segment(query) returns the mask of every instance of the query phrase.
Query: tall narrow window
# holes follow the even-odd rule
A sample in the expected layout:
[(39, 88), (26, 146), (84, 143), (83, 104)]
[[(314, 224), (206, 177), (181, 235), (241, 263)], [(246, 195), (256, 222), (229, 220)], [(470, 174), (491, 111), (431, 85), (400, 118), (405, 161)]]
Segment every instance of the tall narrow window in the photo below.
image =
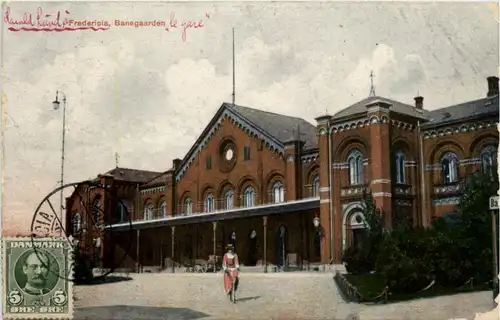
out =
[(166, 216), (166, 212), (167, 206), (166, 201), (162, 201), (160, 207), (160, 218), (165, 218)]
[(205, 166), (206, 164), (206, 168), (207, 170), (212, 168), (212, 165), (211, 156), (207, 156)]
[(455, 153), (451, 152), (446, 152), (443, 156), (441, 160), (441, 164), (443, 173), (443, 180), (444, 184), (447, 184), (457, 182), (459, 177), (458, 176), (458, 170), (459, 160)]
[(144, 209), (144, 220), (152, 220), (153, 218), (154, 207), (153, 204), (149, 203), (151, 204), (147, 204)]
[(234, 208), (234, 194), (232, 190), (228, 190), (225, 194), (224, 199), (225, 197), (225, 209), (229, 210)]
[(101, 200), (99, 196), (97, 196), (94, 200), (92, 208), (92, 216), (96, 225), (100, 225), (101, 223)]
[(74, 234), (78, 233), (81, 229), (81, 223), (82, 225), (81, 216), (79, 213), (75, 213), (73, 216), (73, 234)]
[(206, 198), (205, 197), (204, 211), (207, 212), (213, 212), (215, 209), (215, 200), (212, 194), (208, 194)]
[(317, 197), (321, 196), (319, 194), (320, 183), (319, 185), (319, 176), (316, 174), (313, 179), (312, 190), (312, 195), (313, 197)]
[(349, 172), (350, 180), (350, 184), (353, 185), (363, 184), (364, 182), (363, 171), (364, 170), (363, 163), (363, 155), (359, 150), (355, 149), (356, 150), (351, 151), (348, 156)]
[(118, 222), (122, 222), (125, 221), (126, 217), (126, 209), (122, 201), (118, 201), (117, 206), (116, 219)]
[(402, 151), (398, 151), (395, 155), (396, 176), (396, 182), (400, 184), (404, 184), (406, 182), (405, 177), (405, 166), (404, 168), (405, 157), (404, 153)]
[(481, 160), (481, 168), (484, 173), (491, 175), (495, 174), (497, 171), (496, 169), (498, 165), (497, 159), (498, 153), (497, 147), (493, 146), (487, 146), (487, 147), (483, 149), (480, 156)]
[(282, 183), (278, 181), (274, 183), (272, 188), (273, 198), (273, 202), (276, 203), (281, 203), (285, 201), (284, 198), (284, 187)]
[(192, 202), (191, 198), (187, 197), (184, 203), (184, 213), (187, 214), (191, 214), (192, 212)]
[(243, 157), (245, 161), (248, 160), (250, 160), (250, 148), (249, 146), (245, 146), (243, 150)]
[(254, 201), (255, 193), (253, 188), (251, 187), (247, 187), (249, 188), (245, 189), (243, 197), (243, 206), (246, 207), (250, 207), (254, 206)]

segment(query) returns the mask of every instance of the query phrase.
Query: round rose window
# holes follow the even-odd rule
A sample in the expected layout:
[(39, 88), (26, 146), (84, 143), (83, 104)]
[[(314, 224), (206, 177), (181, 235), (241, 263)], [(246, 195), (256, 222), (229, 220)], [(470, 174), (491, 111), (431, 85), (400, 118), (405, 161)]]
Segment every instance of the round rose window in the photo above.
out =
[(225, 154), (225, 159), (228, 161), (232, 160), (234, 153), (233, 155), (233, 151), (232, 149), (228, 149)]

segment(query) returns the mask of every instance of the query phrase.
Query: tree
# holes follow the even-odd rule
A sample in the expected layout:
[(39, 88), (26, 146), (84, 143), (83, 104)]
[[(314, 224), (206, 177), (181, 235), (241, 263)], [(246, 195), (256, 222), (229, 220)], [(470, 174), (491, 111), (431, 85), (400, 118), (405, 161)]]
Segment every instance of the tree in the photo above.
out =
[(479, 281), (487, 281), (492, 278), (491, 270), (492, 256), (492, 237), (491, 216), (489, 213), (489, 199), (492, 195), (496, 195), (499, 187), (497, 174), (491, 175), (480, 172), (477, 172), (467, 177), (461, 185), (462, 193), (457, 210), (460, 217), (459, 223), (457, 224), (460, 241), (460, 246), (465, 254), (463, 259), (466, 259), (464, 269), (461, 271)]
[(383, 240), (384, 233), (382, 212), (378, 209), (376, 207), (375, 201), (370, 193), (364, 193), (363, 210), (363, 214), (365, 218), (364, 222), (364, 234), (360, 242), (359, 246), (354, 246), (350, 247), (344, 252), (343, 261), (345, 262), (347, 271), (351, 273), (365, 273), (374, 270), (375, 266), (375, 262), (379, 251), (379, 247)]

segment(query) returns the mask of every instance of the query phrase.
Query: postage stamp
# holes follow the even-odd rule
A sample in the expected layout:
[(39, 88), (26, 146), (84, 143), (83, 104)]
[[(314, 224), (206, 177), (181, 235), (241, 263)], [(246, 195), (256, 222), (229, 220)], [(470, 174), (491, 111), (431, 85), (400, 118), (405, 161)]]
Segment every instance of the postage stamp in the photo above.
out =
[(71, 319), (73, 314), (73, 287), (71, 279), (72, 267), (72, 248), (67, 239), (59, 238), (43, 238), (33, 239), (29, 237), (20, 237), (18, 238), (3, 238), (2, 243), (3, 287), (3, 318), (10, 319)]

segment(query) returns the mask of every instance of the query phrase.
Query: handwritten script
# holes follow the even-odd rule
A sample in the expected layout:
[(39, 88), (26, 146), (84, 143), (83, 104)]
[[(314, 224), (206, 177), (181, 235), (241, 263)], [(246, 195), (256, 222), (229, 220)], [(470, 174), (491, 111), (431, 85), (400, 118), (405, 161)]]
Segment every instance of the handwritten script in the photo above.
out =
[(9, 25), (8, 30), (13, 32), (26, 31), (31, 31), (38, 32), (42, 31), (49, 32), (75, 31), (82, 30), (90, 30), (94, 31), (107, 30), (111, 27), (107, 21), (100, 21), (94, 20), (84, 24), (77, 24), (78, 21), (67, 17), (62, 17), (62, 15), (70, 15), (70, 11), (66, 10), (62, 13), (58, 11), (54, 14), (44, 13), (42, 8), (38, 6), (36, 13), (24, 12), (21, 17), (14, 18), (11, 14), (10, 6), (9, 8), (8, 6), (4, 14), (4, 22)]
[[(202, 19), (198, 20), (184, 20), (179, 24), (177, 19), (175, 13), (171, 13), (167, 27), (165, 29), (168, 33), (171, 29), (175, 29), (180, 28), (182, 31), (181, 37), (183, 41), (186, 41), (187, 37), (187, 30), (190, 29), (196, 29), (203, 28), (204, 24)], [(207, 13), (205, 13), (206, 20), (210, 18), (210, 15)]]
[(17, 16), (11, 13), (9, 6), (4, 13), (4, 21), (8, 26), (8, 30), (13, 32), (28, 31), (40, 32), (38, 31), (51, 32), (76, 31), (86, 30), (97, 31), (106, 31), (113, 27), (131, 27), (135, 28), (156, 27), (162, 27), (165, 31), (170, 32), (178, 29), (181, 33), (181, 38), (184, 43), (187, 39), (188, 30), (200, 29), (205, 27), (205, 21), (211, 18), (207, 12), (202, 19), (180, 19), (172, 12), (167, 20), (126, 20), (116, 19), (112, 22), (105, 20), (76, 19), (69, 17), (70, 13), (68, 10), (60, 11), (53, 13), (45, 13), (42, 7), (38, 7), (35, 13), (25, 12)]

